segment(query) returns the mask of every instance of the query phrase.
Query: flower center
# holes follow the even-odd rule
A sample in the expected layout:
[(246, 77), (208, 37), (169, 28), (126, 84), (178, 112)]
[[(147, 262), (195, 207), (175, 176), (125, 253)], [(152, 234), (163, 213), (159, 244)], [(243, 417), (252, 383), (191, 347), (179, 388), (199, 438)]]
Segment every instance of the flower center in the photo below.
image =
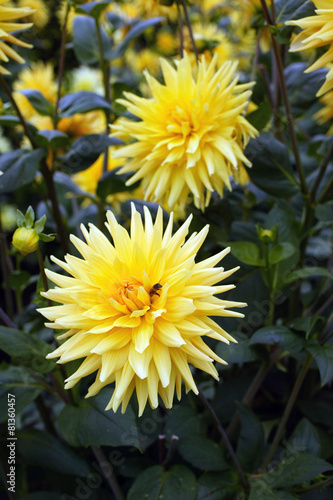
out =
[(130, 314), (135, 313), (133, 316), (143, 316), (150, 310), (154, 303), (159, 297), (162, 286), (158, 283), (147, 289), (142, 283), (133, 277), (129, 280), (124, 280), (121, 282), (115, 283), (116, 291), (114, 298), (120, 305), (125, 306)]

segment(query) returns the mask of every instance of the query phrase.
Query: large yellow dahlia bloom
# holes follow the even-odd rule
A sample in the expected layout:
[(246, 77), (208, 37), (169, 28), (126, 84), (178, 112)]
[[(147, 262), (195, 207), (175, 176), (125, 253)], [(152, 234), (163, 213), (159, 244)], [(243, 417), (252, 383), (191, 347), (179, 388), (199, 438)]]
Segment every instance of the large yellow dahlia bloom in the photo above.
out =
[(43, 294), (46, 298), (63, 304), (38, 310), (50, 321), (46, 326), (57, 329), (68, 329), (59, 339), (68, 339), (47, 357), (60, 357), (59, 364), (85, 357), (79, 369), (67, 379), (65, 388), (71, 388), (83, 377), (97, 371), (95, 382), (90, 386), (87, 396), (94, 396), (103, 386), (116, 382), (112, 398), (106, 408), (116, 411), (121, 403), (123, 413), (135, 389), (141, 415), (148, 401), (153, 408), (157, 407), (159, 394), (168, 409), (172, 406), (175, 389), (179, 400), (181, 396), (181, 382), (185, 382), (186, 391), (192, 390), (198, 393), (189, 364), (208, 373), (218, 380), (218, 374), (212, 360), (224, 363), (205, 343), (201, 337), (206, 336), (228, 343), (235, 340), (208, 316), (225, 316), (244, 317), (239, 312), (230, 311), (230, 307), (241, 307), (247, 304), (218, 299), (215, 295), (232, 289), (233, 285), (214, 285), (232, 274), (237, 268), (226, 271), (220, 267), (214, 267), (229, 251), (229, 248), (201, 262), (195, 262), (195, 257), (208, 232), (208, 226), (185, 241), (192, 216), (172, 235), (173, 219), (171, 214), (166, 230), (163, 234), (163, 213), (160, 207), (154, 224), (149, 210), (145, 207), (145, 226), (133, 204), (130, 234), (118, 224), (112, 212), (107, 212), (107, 227), (112, 236), (113, 244), (92, 224), (89, 230), (82, 226), (86, 243), (74, 236), (70, 238), (83, 258), (66, 255), (65, 263), (53, 258), (70, 276), (64, 276), (46, 269), (47, 277), (59, 286)]
[[(7, 45), (8, 42), (26, 48), (31, 48), (32, 46), (22, 41), (9, 33), (13, 31), (26, 29), (31, 27), (33, 23), (17, 23), (12, 21), (31, 15), (35, 12), (31, 9), (26, 7), (14, 7), (6, 0), (0, 0), (0, 62), (8, 62), (9, 58), (11, 58), (20, 63), (24, 63), (24, 60), (17, 52)], [(9, 74), (9, 71), (0, 65), (0, 74)], [(3, 6), (3, 4), (7, 4), (7, 6)]]
[(328, 45), (328, 50), (317, 59), (306, 71), (308, 73), (323, 67), (329, 68), (329, 72), (326, 76), (326, 80), (317, 93), (317, 96), (321, 96), (326, 92), (333, 89), (333, 68), (331, 64), (333, 63), (333, 5), (332, 0), (313, 0), (316, 7), (316, 15), (285, 23), (288, 24), (298, 26), (304, 29), (293, 40), (290, 50), (293, 52), (322, 47)]
[(140, 179), (146, 199), (156, 201), (171, 208), (178, 202), (181, 207), (187, 203), (189, 192), (193, 194), (195, 205), (203, 210), (208, 205), (212, 191), (217, 191), (222, 198), (225, 185), (231, 190), (230, 175), (238, 182), (245, 183), (248, 179), (243, 163), (250, 166), (250, 161), (244, 156), (243, 149), (250, 137), (256, 136), (257, 131), (242, 115), (249, 101), (251, 83), (241, 85), (237, 84), (238, 79), (235, 75), (237, 63), (229, 61), (216, 70), (217, 54), (209, 64), (203, 57), (196, 71), (192, 72), (190, 57), (186, 53), (184, 58), (176, 62), (176, 70), (162, 58), (161, 64), (165, 85), (161, 84), (146, 71), (145, 76), (153, 98), (141, 98), (131, 93), (124, 93), (126, 98), (118, 101), (140, 119), (139, 123), (122, 117), (113, 128), (115, 136), (122, 137), (127, 134), (137, 141), (129, 145), (119, 148), (117, 155), (130, 159), (119, 173), (137, 172), (128, 181), (129, 185)]

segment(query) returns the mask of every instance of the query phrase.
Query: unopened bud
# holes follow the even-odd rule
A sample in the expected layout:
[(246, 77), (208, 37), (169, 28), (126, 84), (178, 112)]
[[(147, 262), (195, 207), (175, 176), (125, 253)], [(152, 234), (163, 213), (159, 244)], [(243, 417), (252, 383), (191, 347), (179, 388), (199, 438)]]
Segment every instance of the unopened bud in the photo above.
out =
[(38, 249), (39, 237), (35, 229), (23, 227), (18, 227), (13, 235), (12, 242), (13, 246), (23, 255), (26, 255), (33, 252)]

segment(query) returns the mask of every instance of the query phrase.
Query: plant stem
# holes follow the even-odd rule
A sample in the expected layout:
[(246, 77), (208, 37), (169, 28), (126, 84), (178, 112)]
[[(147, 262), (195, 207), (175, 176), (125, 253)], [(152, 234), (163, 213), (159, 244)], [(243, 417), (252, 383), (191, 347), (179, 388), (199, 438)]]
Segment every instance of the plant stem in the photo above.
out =
[(16, 326), (15, 324), (2, 308), (0, 306), (0, 318), (6, 326), (7, 326), (11, 328), (16, 328)]
[(188, 28), (191, 41), (193, 47), (193, 51), (195, 55), (197, 63), (199, 62), (199, 57), (196, 45), (190, 20), (187, 7), (186, 4), (186, 0), (181, 0), (184, 12), (186, 23), (186, 24)]
[[(125, 497), (115, 476), (112, 471), (111, 471), (104, 475), (104, 476), (116, 500), (125, 500)], [(102, 463), (108, 463), (106, 457), (101, 448), (102, 447), (91, 446), (90, 448), (98, 462), (103, 471)]]
[(17, 104), (7, 83), (4, 78), (0, 72), (0, 82), (16, 113), (24, 130), (24, 131), (30, 142), (33, 148), (36, 150), (37, 146), (34, 139), (32, 134)]
[(327, 479), (320, 482), (316, 483), (297, 492), (297, 494), (301, 494), (302, 495), (308, 492), (313, 491), (317, 489), (327, 488), (329, 486), (333, 484), (333, 477), (331, 477)]
[[(252, 405), (253, 400), (261, 386), (267, 375), (272, 368), (280, 357), (282, 352), (281, 349), (276, 349), (271, 355), (268, 362), (263, 362), (254, 378), (242, 400), (242, 404), (249, 407)], [(239, 422), (239, 413), (237, 410), (228, 427), (227, 432), (228, 437), (231, 438), (233, 434), (238, 426)]]
[[(102, 37), (101, 32), (100, 25), (97, 18), (95, 20), (96, 30), (98, 43), (99, 55), (99, 62), (100, 68), (102, 72), (103, 78), (104, 92), (105, 100), (111, 105), (110, 80), (110, 65), (109, 61), (105, 60)], [(108, 169), (108, 146), (105, 150), (103, 162), (103, 172), (106, 172)], [(106, 135), (109, 135), (110, 114), (110, 110), (105, 110), (106, 122)]]
[(53, 423), (52, 418), (51, 420), (49, 409), (47, 408), (41, 395), (40, 395), (36, 398), (35, 403), (46, 430), (48, 432), (56, 437), (58, 437), (58, 435)]
[(328, 165), (333, 156), (333, 141), (331, 141), (331, 143), (327, 153), (323, 160), (320, 168), (319, 173), (311, 190), (311, 201), (313, 202), (315, 199), (316, 194), (321, 181), (324, 175)]
[(209, 402), (200, 389), (199, 390), (199, 396), (208, 410), (212, 417), (215, 423), (216, 427), (220, 434), (226, 447), (228, 450), (231, 458), (235, 465), (241, 480), (243, 486), (246, 493), (249, 493), (249, 486), (248, 482), (239, 462), (228, 436), (216, 414)]
[(38, 244), (37, 253), (38, 260), (40, 271), (42, 278), (45, 292), (47, 292), (49, 288), (47, 278), (45, 272), (43, 257), (41, 251), (40, 247)]
[(283, 432), (295, 403), (297, 397), (303, 382), (311, 363), (312, 359), (311, 354), (308, 354), (306, 359), (299, 373), (294, 386), (291, 393), (287, 404), (275, 436), (268, 453), (261, 467), (261, 470), (265, 470), (268, 466), (270, 462), (273, 457), (277, 447), (281, 439)]
[[(296, 166), (300, 180), (303, 195), (308, 194), (308, 188), (300, 156), (291, 110), (286, 84), (282, 60), (278, 44), (272, 32), (271, 33), (272, 46), (276, 61), (282, 97), (284, 103), (292, 147), (295, 159)], [(260, 0), (267, 23), (271, 26), (275, 26), (275, 25), (271, 17), (265, 0)]]
[(9, 257), (7, 253), (7, 246), (5, 236), (3, 232), (1, 217), (1, 206), (0, 208), (0, 232), (1, 264), (2, 273), (3, 277), (5, 298), (6, 309), (9, 315), (9, 320), (13, 317), (14, 313), (13, 301), (12, 298), (11, 289), (9, 281), (9, 271), (7, 263)]
[(178, 445), (179, 439), (179, 437), (175, 435), (172, 435), (171, 439), (171, 443), (169, 449), (165, 458), (161, 465), (167, 468), (171, 465), (173, 459)]
[(183, 58), (184, 56), (184, 43), (183, 24), (183, 19), (180, 8), (179, 1), (180, 0), (177, 0), (177, 5), (178, 17), (179, 23), (178, 21), (179, 35), (179, 44), (180, 42), (179, 49), (180, 57)]
[(330, 181), (322, 193), (318, 198), (316, 202), (316, 205), (322, 203), (330, 193), (333, 188), (333, 179), (332, 177)]
[(69, 10), (69, 2), (67, 2), (65, 17), (62, 28), (61, 43), (59, 62), (58, 75), (58, 83), (57, 96), (54, 111), (54, 119), (53, 117), (54, 124), (54, 128), (58, 127), (57, 126), (58, 120), (58, 110), (61, 93), (61, 88), (64, 70), (65, 60), (65, 46), (66, 40), (67, 26)]

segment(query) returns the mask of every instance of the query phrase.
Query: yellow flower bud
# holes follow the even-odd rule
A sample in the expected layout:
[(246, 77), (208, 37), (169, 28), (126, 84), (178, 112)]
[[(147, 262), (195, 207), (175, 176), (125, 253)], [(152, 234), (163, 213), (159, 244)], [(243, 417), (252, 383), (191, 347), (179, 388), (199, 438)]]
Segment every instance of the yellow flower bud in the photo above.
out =
[(39, 238), (37, 233), (35, 229), (31, 228), (19, 227), (14, 233), (12, 240), (12, 244), (22, 255), (26, 255), (35, 251), (38, 247)]

